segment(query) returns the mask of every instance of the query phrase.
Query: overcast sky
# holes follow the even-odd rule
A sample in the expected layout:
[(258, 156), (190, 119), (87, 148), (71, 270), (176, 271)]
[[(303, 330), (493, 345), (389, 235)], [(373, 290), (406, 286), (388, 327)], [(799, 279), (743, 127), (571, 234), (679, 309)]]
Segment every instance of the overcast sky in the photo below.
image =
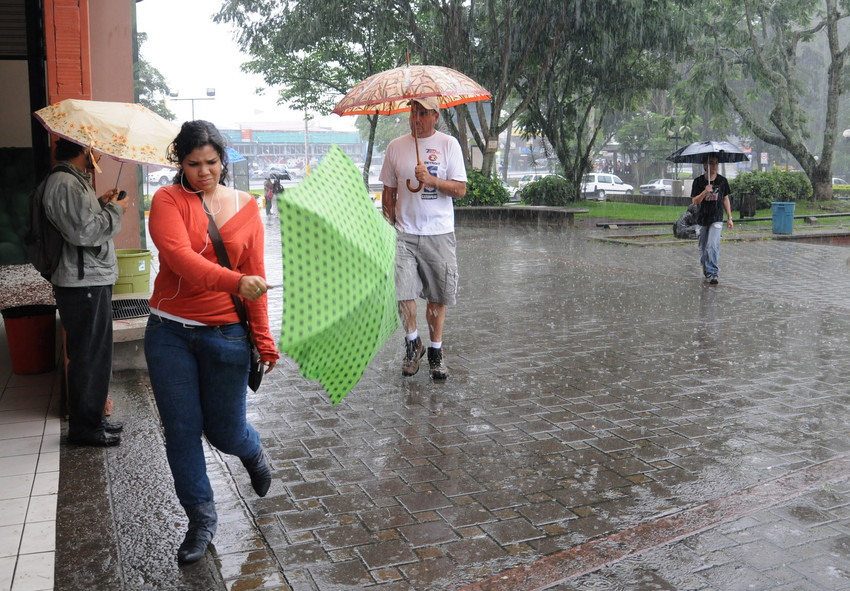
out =
[[(234, 127), (254, 122), (288, 123), (294, 125), (303, 125), (303, 114), (275, 105), (277, 91), (267, 88), (263, 96), (255, 94), (256, 87), (266, 87), (261, 77), (243, 73), (239, 66), (250, 58), (240, 53), (229, 26), (213, 23), (212, 16), (221, 5), (217, 0), (144, 0), (136, 4), (138, 31), (147, 33), (148, 39), (141, 48), (142, 56), (165, 76), (170, 88), (179, 92), (179, 98), (204, 98), (207, 88), (215, 88), (215, 100), (194, 101), (194, 118), (208, 119), (220, 127)], [(169, 109), (177, 115), (178, 123), (192, 118), (192, 100), (168, 101)], [(318, 120), (318, 124), (352, 131), (354, 118), (331, 115)]]

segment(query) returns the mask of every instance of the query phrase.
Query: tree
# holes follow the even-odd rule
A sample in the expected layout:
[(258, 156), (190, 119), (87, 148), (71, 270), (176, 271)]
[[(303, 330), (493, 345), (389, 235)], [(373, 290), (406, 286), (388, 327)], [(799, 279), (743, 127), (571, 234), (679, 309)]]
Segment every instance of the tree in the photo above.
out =
[[(397, 66), (402, 54), (395, 40), (402, 25), (386, 1), (344, 0), (312, 0), (308, 2), (280, 2), (272, 0), (227, 0), (213, 19), (218, 22), (229, 22), (238, 29), (237, 42), (253, 58), (242, 67), (246, 71), (261, 74), (267, 84), (281, 86), (279, 101), (299, 110), (329, 113), (339, 98), (358, 82), (375, 73)], [(367, 183), (378, 116), (369, 116), (369, 136), (363, 181)]]
[(141, 54), (141, 48), (147, 39), (147, 34), (140, 31), (137, 35), (138, 58), (136, 62), (136, 70), (134, 80), (135, 93), (139, 103), (169, 120), (175, 120), (175, 115), (165, 105), (163, 100), (169, 93), (169, 88), (165, 79), (159, 71), (145, 60)]
[[(460, 142), (468, 168), (472, 161), (468, 148), (468, 135), (483, 155), (480, 171), (486, 176), (492, 172), (498, 136), (512, 126), (517, 117), (525, 110), (543, 80), (546, 65), (552, 62), (561, 51), (570, 33), (570, 3), (562, 0), (476, 0), (393, 0), (396, 9), (405, 20), (410, 43), (418, 54), (421, 63), (447, 66), (468, 75), (491, 92), (490, 101), (458, 106), (454, 118), (449, 113), (443, 119)], [(522, 101), (511, 101), (513, 90), (522, 81), (530, 91)], [(535, 64), (545, 67), (535, 69)]]
[(542, 86), (537, 90), (521, 81), (517, 86), (520, 96), (531, 99), (521, 123), (526, 133), (546, 137), (568, 178), (579, 191), (582, 176), (591, 168), (593, 157), (599, 147), (609, 141), (624, 122), (647, 100), (649, 90), (668, 87), (674, 56), (684, 47), (689, 25), (685, 7), (687, 2), (667, 0), (649, 3), (638, 0), (573, 0), (567, 12), (575, 17), (571, 23), (565, 47), (551, 63), (541, 60), (538, 67), (544, 75)]
[[(723, 117), (730, 106), (744, 128), (764, 142), (790, 152), (808, 176), (813, 186), (815, 199), (830, 199), (832, 195), (832, 163), (836, 142), (841, 93), (847, 91), (845, 65), (850, 44), (840, 44), (839, 31), (849, 16), (845, 2), (840, 9), (837, 0), (715, 0), (699, 4), (702, 11), (698, 17), (700, 35), (694, 38), (694, 62), (685, 83), (679, 86), (677, 94), (692, 112), (700, 105), (717, 117)], [(814, 67), (810, 54), (819, 42), (825, 47), (826, 69)], [(817, 111), (817, 102), (824, 104), (821, 121), (812, 120)], [(813, 129), (821, 133), (815, 143), (811, 143)], [(813, 89), (822, 88), (820, 97), (813, 96)], [(815, 73), (822, 75), (816, 81)]]

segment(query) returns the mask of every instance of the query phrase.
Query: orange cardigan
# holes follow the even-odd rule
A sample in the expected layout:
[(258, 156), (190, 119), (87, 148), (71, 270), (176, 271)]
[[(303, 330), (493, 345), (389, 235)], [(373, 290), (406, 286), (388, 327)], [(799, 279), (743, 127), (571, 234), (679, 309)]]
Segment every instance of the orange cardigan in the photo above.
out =
[[(238, 294), (238, 281), (244, 275), (265, 276), (264, 259), (264, 231), (258, 208), (249, 204), (243, 207), (219, 229), (233, 269), (224, 268), (219, 263), (207, 233), (208, 219), (198, 195), (186, 191), (179, 185), (161, 187), (154, 195), (149, 216), (149, 232), (158, 252), (160, 268), (155, 280), (153, 293), (150, 302), (150, 307), (184, 318), (210, 325), (218, 325), (240, 322), (230, 294)], [(263, 361), (275, 361), (280, 357), (269, 331), (267, 301), (267, 295), (253, 302), (243, 300), (255, 341)]]

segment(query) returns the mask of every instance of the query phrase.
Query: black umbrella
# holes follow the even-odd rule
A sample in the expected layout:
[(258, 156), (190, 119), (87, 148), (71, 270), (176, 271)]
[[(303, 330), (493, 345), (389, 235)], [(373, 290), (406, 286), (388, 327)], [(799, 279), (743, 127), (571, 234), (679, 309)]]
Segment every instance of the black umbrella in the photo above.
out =
[(666, 159), (675, 163), (693, 163), (700, 164), (705, 163), (709, 155), (715, 155), (720, 163), (733, 162), (745, 162), (749, 161), (749, 156), (738, 147), (731, 143), (726, 141), (703, 141), (693, 143), (678, 150), (673, 153)]

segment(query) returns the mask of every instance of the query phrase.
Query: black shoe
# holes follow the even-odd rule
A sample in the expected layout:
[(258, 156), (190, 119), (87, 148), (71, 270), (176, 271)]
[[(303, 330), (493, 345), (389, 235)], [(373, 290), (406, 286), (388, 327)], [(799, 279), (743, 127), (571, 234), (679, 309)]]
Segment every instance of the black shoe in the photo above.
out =
[(709, 284), (714, 285), (718, 284), (719, 281), (717, 276), (715, 275), (713, 275), (709, 277)]
[(271, 470), (264, 450), (261, 448), (259, 454), (249, 461), (243, 460), (242, 461), (250, 476), (252, 486), (259, 497), (263, 497), (267, 494), (271, 483)]
[(99, 447), (110, 447), (119, 445), (121, 442), (121, 436), (116, 434), (105, 433), (87, 437), (68, 437), (68, 443), (73, 445)]
[(438, 349), (429, 346), (428, 351), (428, 357), (431, 379), (447, 379), (447, 368), (443, 361), (442, 354), (442, 348)]
[(405, 338), (405, 356), (402, 365), (402, 372), (403, 376), (413, 376), (419, 371), (419, 361), (425, 351), (419, 336), (415, 340), (410, 341)]
[(104, 418), (102, 422), (104, 429), (106, 433), (114, 434), (121, 433), (123, 430), (124, 426), (122, 422), (110, 422)]

